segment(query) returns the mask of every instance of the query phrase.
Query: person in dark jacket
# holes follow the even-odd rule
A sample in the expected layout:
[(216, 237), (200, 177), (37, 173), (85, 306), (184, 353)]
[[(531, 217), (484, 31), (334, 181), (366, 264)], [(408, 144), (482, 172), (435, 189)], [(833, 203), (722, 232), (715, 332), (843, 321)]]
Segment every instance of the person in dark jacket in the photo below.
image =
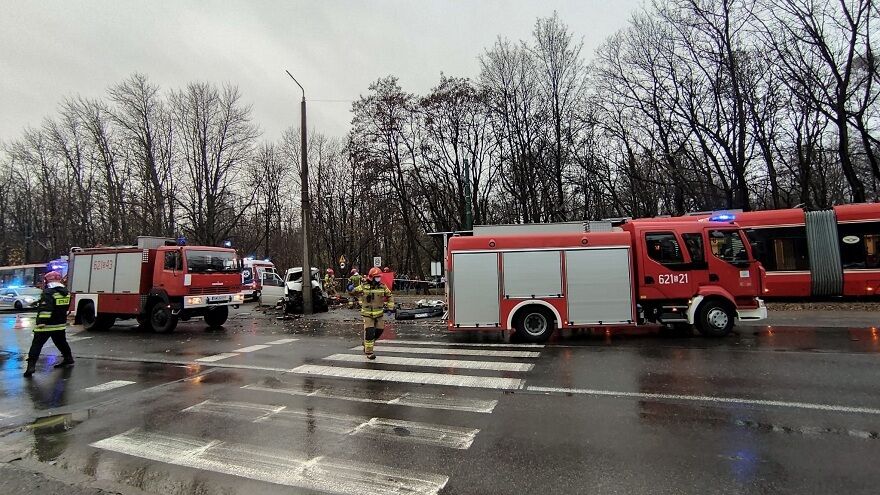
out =
[(70, 293), (61, 282), (62, 278), (60, 273), (53, 271), (44, 274), (44, 288), (38, 306), (38, 312), (35, 326), (33, 332), (33, 340), (28, 354), (26, 371), (23, 376), (30, 377), (36, 370), (36, 362), (45, 343), (51, 338), (55, 346), (62, 354), (64, 360), (53, 367), (61, 368), (73, 365), (74, 361), (70, 347), (66, 340), (67, 313), (70, 302)]

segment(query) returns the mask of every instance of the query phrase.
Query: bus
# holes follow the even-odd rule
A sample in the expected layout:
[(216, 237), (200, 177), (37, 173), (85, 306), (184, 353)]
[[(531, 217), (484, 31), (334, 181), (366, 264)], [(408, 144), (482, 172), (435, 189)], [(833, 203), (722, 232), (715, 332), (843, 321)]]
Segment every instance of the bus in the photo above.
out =
[(39, 286), (42, 282), (42, 276), (46, 273), (47, 264), (42, 263), (40, 264), (31, 264), (11, 266), (0, 267), (0, 288), (31, 287)]

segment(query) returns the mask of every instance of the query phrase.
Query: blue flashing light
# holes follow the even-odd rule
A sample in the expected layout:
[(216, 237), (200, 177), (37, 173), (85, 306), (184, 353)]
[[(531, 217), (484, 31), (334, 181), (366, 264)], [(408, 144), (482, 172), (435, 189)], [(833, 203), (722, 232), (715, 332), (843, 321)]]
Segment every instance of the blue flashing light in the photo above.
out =
[(731, 222), (735, 220), (736, 216), (730, 213), (721, 213), (713, 216), (709, 218), (709, 221), (716, 222)]
[(185, 246), (186, 244), (186, 239), (184, 236), (180, 236), (177, 240), (177, 244), (180, 246)]
[(270, 258), (265, 258), (264, 261), (267, 262), (271, 262)]
[(223, 242), (223, 246), (227, 248), (233, 247), (232, 246), (232, 241), (230, 240), (226, 240)]

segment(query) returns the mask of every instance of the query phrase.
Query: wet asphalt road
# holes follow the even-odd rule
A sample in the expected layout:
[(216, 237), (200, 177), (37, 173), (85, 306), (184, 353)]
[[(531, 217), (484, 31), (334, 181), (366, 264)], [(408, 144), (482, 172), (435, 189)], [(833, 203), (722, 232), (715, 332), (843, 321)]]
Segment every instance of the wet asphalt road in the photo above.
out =
[(437, 324), (397, 324), (384, 335), (377, 362), (366, 362), (359, 354), (354, 314), (316, 322), (282, 321), (245, 307), (220, 331), (207, 331), (199, 320), (180, 325), (173, 335), (156, 335), (121, 325), (107, 332), (86, 333), (74, 326), (68, 334), (78, 362), (72, 370), (52, 370), (57, 351), (48, 344), (32, 381), (20, 378), (31, 331), (14, 315), (0, 314), (0, 453), (3, 463), (18, 458), (135, 490), (161, 494), (390, 493), (499, 494), (522, 493), (877, 493), (880, 482), (880, 373), (880, 336), (876, 327), (814, 328), (808, 326), (741, 327), (737, 335), (718, 340), (660, 334), (654, 329), (608, 334), (563, 334), (544, 347), (524, 347), (494, 334), (448, 335)]

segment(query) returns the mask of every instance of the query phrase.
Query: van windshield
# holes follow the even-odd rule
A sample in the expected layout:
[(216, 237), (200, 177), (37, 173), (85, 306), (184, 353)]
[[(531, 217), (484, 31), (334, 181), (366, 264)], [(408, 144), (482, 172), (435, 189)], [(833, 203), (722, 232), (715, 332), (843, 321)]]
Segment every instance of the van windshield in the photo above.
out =
[(201, 250), (186, 250), (186, 255), (187, 271), (191, 273), (232, 272), (239, 272), (240, 268), (233, 252)]

